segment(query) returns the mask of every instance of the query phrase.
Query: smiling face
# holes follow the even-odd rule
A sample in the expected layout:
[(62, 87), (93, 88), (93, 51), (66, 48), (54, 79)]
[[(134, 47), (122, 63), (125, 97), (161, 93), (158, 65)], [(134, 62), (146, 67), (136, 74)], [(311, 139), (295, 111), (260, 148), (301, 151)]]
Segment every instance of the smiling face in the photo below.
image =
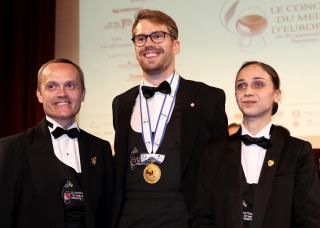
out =
[[(150, 78), (150, 79), (158, 77), (164, 77), (168, 76), (173, 73), (175, 65), (175, 56), (180, 50), (180, 45), (178, 40), (173, 40), (169, 35), (165, 35), (165, 38), (163, 42), (158, 44), (154, 43), (149, 36), (145, 45), (141, 47), (135, 47), (136, 57), (144, 73), (144, 77)], [(170, 33), (168, 29), (165, 25), (158, 24), (145, 19), (141, 19), (138, 23), (134, 30), (134, 35), (148, 35), (154, 32), (159, 31)]]
[(70, 126), (75, 120), (75, 118), (80, 109), (82, 100), (84, 101), (85, 94), (85, 90), (81, 87), (81, 83), (79, 73), (73, 65), (65, 63), (51, 63), (44, 69), (40, 77), (40, 83), (39, 87), (36, 92), (39, 102), (43, 104), (43, 108), (46, 115), (52, 118), (56, 121), (62, 126), (66, 128)]
[(244, 122), (254, 119), (258, 119), (262, 121), (267, 123), (271, 120), (273, 103), (276, 102), (277, 104), (280, 100), (281, 93), (279, 89), (275, 89), (271, 77), (262, 67), (257, 64), (253, 64), (245, 67), (239, 72), (236, 79), (235, 88), (236, 101), (240, 110), (243, 114)]

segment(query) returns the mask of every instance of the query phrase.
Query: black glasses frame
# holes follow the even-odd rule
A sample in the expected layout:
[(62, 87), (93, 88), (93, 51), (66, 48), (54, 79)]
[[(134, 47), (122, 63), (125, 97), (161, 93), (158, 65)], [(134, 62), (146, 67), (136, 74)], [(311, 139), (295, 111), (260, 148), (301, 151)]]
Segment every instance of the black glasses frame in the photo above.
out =
[[(157, 44), (162, 43), (165, 39), (166, 35), (168, 35), (174, 39), (174, 38), (170, 33), (162, 31), (156, 31), (149, 34), (150, 35), (145, 35), (143, 34), (137, 35), (131, 38), (131, 41), (136, 45), (134, 46), (140, 47), (144, 46), (146, 43), (149, 36), (152, 42)], [(153, 38), (152, 39), (153, 35), (157, 34), (158, 33), (164, 34), (163, 35), (163, 40), (159, 41), (154, 40), (155, 37)], [(145, 39), (143, 44), (139, 45), (136, 44), (136, 38), (139, 37), (144, 37)]]

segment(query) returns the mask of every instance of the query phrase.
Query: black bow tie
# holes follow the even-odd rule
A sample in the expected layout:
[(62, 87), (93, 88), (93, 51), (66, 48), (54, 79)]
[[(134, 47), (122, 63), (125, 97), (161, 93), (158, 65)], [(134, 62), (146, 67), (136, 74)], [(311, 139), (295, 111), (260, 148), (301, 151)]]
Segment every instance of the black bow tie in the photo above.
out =
[[(56, 127), (54, 131), (51, 132), (52, 136), (53, 135), (55, 139), (58, 138), (64, 134), (66, 134), (71, 138), (76, 138), (78, 137), (80, 132), (78, 128), (74, 128), (67, 130), (64, 129), (60, 127)], [(51, 128), (53, 128), (53, 124), (47, 120), (46, 121), (47, 125)]]
[(171, 93), (171, 89), (170, 85), (167, 81), (163, 81), (159, 86), (159, 87), (142, 86), (141, 89), (143, 94), (146, 99), (151, 98), (155, 93), (156, 92), (160, 92), (164, 94), (169, 94)]
[(250, 136), (246, 134), (247, 135), (241, 135), (240, 138), (242, 142), (246, 145), (256, 144), (257, 145), (265, 149), (267, 149), (271, 148), (272, 145), (270, 140), (262, 136), (263, 137), (255, 138)]
[(60, 127), (56, 127), (54, 131), (51, 132), (51, 133), (54, 137), (55, 139), (60, 137), (61, 136), (65, 134), (69, 136), (71, 138), (77, 138), (79, 136), (80, 130), (79, 132), (78, 128), (74, 128), (67, 130), (64, 129)]

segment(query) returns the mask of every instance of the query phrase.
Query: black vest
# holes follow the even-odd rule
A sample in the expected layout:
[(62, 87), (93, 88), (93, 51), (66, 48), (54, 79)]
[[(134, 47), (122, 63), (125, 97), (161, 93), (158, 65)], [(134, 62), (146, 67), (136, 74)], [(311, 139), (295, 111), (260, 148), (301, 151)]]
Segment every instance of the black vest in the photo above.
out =
[(243, 189), (242, 196), (242, 202), (243, 222), (243, 226), (244, 228), (248, 228), (250, 227), (254, 216), (253, 214), (254, 200), (255, 196), (255, 192), (257, 185), (258, 184), (249, 184), (247, 183), (243, 169), (241, 169), (242, 171), (242, 191)]
[(85, 228), (86, 226), (85, 217), (84, 200), (82, 186), (82, 174), (77, 172), (72, 168), (62, 162), (58, 158), (58, 165), (60, 173), (61, 181), (61, 194), (63, 202), (64, 208), (64, 228)]
[(124, 204), (118, 228), (133, 227), (164, 227), (187, 228), (188, 215), (181, 188), (181, 171), (180, 167), (181, 155), (181, 102), (177, 100), (171, 117), (168, 123), (162, 143), (158, 149), (156, 154), (164, 154), (165, 158), (162, 164), (157, 164), (161, 170), (161, 178), (156, 184), (150, 184), (145, 181), (143, 177), (143, 171), (146, 165), (140, 162), (140, 153), (147, 153), (147, 151), (142, 138), (142, 134), (135, 132), (131, 129), (129, 133), (128, 152), (128, 158), (125, 187)]

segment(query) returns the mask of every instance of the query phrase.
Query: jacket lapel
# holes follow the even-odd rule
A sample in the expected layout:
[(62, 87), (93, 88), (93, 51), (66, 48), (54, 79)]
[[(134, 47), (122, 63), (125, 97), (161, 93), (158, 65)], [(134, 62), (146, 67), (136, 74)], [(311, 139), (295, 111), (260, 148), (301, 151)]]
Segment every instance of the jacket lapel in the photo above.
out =
[(254, 217), (251, 228), (258, 228), (262, 227), (265, 213), (268, 203), (273, 184), (273, 180), (276, 173), (282, 152), (284, 148), (285, 140), (284, 135), (279, 128), (273, 126), (273, 129), (271, 135), (272, 148), (268, 149), (266, 153), (263, 165), (259, 179), (259, 182), (255, 194), (255, 198), (253, 212)]
[(235, 227), (242, 227), (242, 210), (241, 205), (242, 197), (241, 192), (242, 194), (242, 189), (241, 180), (242, 176), (241, 155), (241, 142), (238, 138), (237, 135), (241, 133), (239, 130), (238, 133), (230, 137), (227, 149), (227, 154), (226, 159), (228, 176), (227, 181), (227, 186), (226, 186), (229, 190), (228, 204), (230, 208), (232, 217), (232, 221)]
[(83, 184), (82, 182), (83, 189), (83, 193), (85, 198), (84, 202), (86, 210), (85, 209), (86, 215), (87, 227), (95, 227), (95, 222), (94, 215), (88, 212), (90, 212), (94, 211), (94, 204), (93, 206), (94, 201), (93, 197), (95, 196), (95, 192), (94, 188), (98, 187), (93, 185), (89, 183), (98, 183), (99, 182), (92, 180), (98, 177), (94, 174), (94, 167), (97, 161), (99, 163), (99, 159), (95, 153), (93, 146), (94, 145), (89, 145), (89, 143), (86, 139), (83, 132), (81, 130), (78, 140), (80, 157), (81, 167), (83, 178)]
[(117, 157), (117, 161), (121, 168), (117, 170), (120, 172), (118, 173), (122, 180), (124, 179), (125, 175), (126, 157), (128, 149), (128, 136), (130, 128), (130, 122), (133, 109), (135, 102), (137, 96), (139, 91), (139, 87), (135, 87), (137, 88), (131, 92), (133, 93), (131, 93), (121, 101), (119, 101), (124, 103), (120, 104), (119, 103), (120, 110), (117, 110), (118, 113), (113, 114), (116, 115), (118, 119), (116, 131), (116, 140), (121, 140), (115, 142), (117, 149), (116, 153), (118, 152)]
[(177, 93), (177, 101), (179, 98), (182, 102), (182, 112), (181, 141), (182, 145), (181, 146), (182, 150), (181, 151), (181, 173), (183, 174), (191, 158), (195, 140), (198, 133), (195, 129), (199, 129), (198, 125), (200, 120), (199, 115), (198, 103), (195, 95), (196, 92), (193, 86), (180, 76), (180, 82), (179, 89)]
[(115, 133), (115, 166), (116, 170), (115, 185), (115, 196), (114, 218), (112, 227), (114, 227), (120, 215), (120, 210), (122, 205), (123, 195), (123, 187), (125, 179), (126, 173), (126, 165), (128, 149), (128, 136), (130, 128), (130, 122), (131, 116), (135, 102), (137, 96), (139, 91), (139, 87), (137, 86), (129, 93), (125, 97), (117, 98), (116, 102), (113, 107), (113, 117), (117, 119), (114, 121)]
[(36, 192), (38, 194), (44, 210), (47, 216), (53, 227), (59, 228), (63, 226), (63, 207), (61, 195), (61, 184), (56, 158), (54, 154), (53, 147), (50, 134), (47, 126), (44, 120), (35, 128), (34, 136), (31, 140), (31, 146), (27, 150), (29, 161), (30, 166), (30, 170), (34, 183)]

